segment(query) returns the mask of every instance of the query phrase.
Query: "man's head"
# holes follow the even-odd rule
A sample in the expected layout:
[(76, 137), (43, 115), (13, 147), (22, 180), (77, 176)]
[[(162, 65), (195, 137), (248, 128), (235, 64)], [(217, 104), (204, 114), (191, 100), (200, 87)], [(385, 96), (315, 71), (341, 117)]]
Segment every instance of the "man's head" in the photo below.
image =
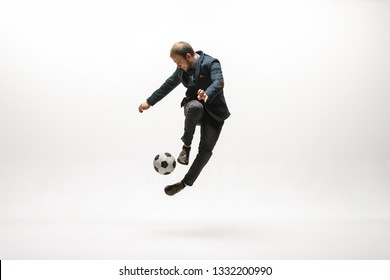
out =
[(170, 54), (172, 60), (176, 63), (177, 67), (183, 69), (183, 70), (188, 72), (195, 68), (196, 59), (195, 58), (195, 53), (193, 49), (190, 44), (186, 42), (181, 41), (176, 43), (175, 43), (171, 49)]

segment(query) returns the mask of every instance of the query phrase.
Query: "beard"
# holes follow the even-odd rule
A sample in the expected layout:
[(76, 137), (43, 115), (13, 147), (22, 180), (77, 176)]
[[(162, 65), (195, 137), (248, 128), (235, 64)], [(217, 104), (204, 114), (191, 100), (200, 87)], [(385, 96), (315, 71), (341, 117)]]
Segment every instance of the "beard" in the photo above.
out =
[(184, 71), (188, 72), (192, 72), (195, 68), (195, 63), (191, 63), (191, 60), (190, 62), (187, 58), (186, 61), (188, 66), (186, 70)]

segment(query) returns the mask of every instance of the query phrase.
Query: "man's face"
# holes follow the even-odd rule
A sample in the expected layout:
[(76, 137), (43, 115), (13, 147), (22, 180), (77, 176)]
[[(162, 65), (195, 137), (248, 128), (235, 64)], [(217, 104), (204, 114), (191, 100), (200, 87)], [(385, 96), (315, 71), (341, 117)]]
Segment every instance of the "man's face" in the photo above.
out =
[(187, 53), (186, 58), (185, 58), (180, 55), (172, 55), (172, 60), (176, 63), (177, 67), (182, 69), (187, 72), (189, 72), (194, 69), (195, 65), (195, 59), (191, 54)]

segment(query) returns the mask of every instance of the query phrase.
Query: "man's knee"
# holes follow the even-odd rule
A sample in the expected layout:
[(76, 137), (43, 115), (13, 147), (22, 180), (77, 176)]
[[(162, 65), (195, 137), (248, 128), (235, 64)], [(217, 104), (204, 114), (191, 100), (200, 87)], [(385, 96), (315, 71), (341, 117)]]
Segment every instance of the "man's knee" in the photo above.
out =
[(200, 102), (196, 100), (192, 100), (186, 104), (186, 114), (190, 113), (193, 114), (198, 114), (203, 113), (203, 106)]

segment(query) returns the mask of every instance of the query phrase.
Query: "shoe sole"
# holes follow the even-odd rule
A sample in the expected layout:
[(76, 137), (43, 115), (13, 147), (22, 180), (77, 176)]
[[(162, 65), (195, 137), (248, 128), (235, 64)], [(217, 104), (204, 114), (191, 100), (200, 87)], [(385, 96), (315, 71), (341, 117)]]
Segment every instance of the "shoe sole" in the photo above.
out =
[(179, 163), (183, 165), (187, 165), (190, 163), (186, 162), (185, 162), (178, 160), (177, 159), (178, 163)]

